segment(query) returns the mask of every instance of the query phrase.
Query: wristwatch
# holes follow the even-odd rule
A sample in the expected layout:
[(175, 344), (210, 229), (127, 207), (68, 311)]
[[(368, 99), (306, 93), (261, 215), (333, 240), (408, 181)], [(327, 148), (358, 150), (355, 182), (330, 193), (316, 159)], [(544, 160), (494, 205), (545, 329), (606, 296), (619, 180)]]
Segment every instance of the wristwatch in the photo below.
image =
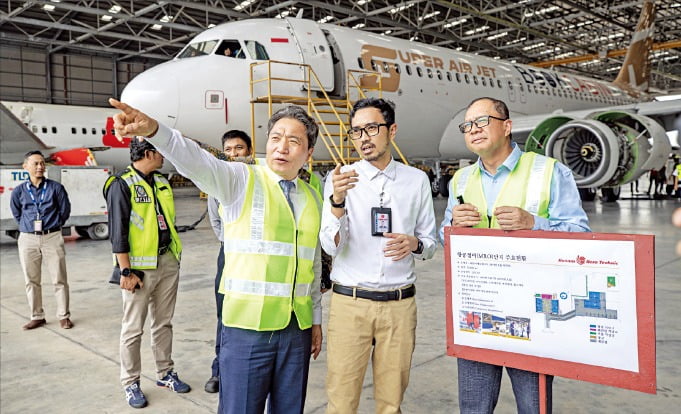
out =
[(121, 276), (125, 277), (129, 277), (131, 273), (131, 269), (129, 268), (125, 268), (121, 269)]
[(418, 240), (418, 242), (416, 250), (412, 251), (412, 253), (417, 254), (422, 254), (424, 249), (424, 247), (423, 243), (420, 239), (416, 239)]
[(344, 208), (345, 206), (345, 198), (342, 202), (338, 203), (335, 203), (333, 198), (333, 194), (331, 194), (329, 198), (330, 202), (332, 207), (337, 208)]

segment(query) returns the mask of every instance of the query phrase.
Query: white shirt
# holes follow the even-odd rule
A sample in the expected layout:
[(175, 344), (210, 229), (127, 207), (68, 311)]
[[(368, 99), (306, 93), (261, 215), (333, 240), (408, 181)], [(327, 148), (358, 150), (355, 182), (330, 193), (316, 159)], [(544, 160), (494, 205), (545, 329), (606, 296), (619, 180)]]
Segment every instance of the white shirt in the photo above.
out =
[[(167, 160), (173, 164), (179, 173), (193, 181), (198, 188), (216, 199), (222, 204), (223, 212), (223, 225), (233, 222), (239, 218), (245, 199), (245, 193), (250, 171), (246, 164), (239, 162), (229, 162), (220, 160), (208, 152), (200, 148), (196, 143), (191, 140), (183, 138), (179, 131), (170, 129), (164, 125), (159, 124), (159, 129), (154, 137), (149, 140)], [(313, 303), (313, 324), (318, 325), (322, 324), (321, 295), (320, 289), (321, 267), (321, 251), (319, 242), (316, 249), (313, 270), (315, 275), (311, 288), (311, 295)], [(296, 223), (300, 220), (306, 201), (305, 193), (299, 189), (299, 179), (294, 180), (295, 187), (291, 190), (290, 195), (293, 204)], [(268, 175), (277, 182), (283, 179), (268, 168), (264, 168)]]
[[(362, 160), (349, 166), (341, 167), (342, 173), (353, 169), (359, 174), (356, 186), (348, 191), (345, 203), (345, 214), (339, 219), (332, 213), (329, 198), (333, 191), (333, 184), (330, 178), (326, 180), (320, 239), (322, 246), (327, 253), (334, 257), (331, 279), (341, 285), (379, 290), (390, 290), (413, 284), (417, 278), (414, 272), (414, 258), (426, 260), (432, 257), (436, 249), (436, 228), (430, 184), (427, 175), (422, 171), (392, 160), (384, 170), (380, 170), (367, 161)], [(371, 235), (371, 207), (379, 207), (380, 195), (383, 191), (383, 207), (391, 208), (392, 218), (392, 232), (413, 235), (422, 241), (424, 248), (422, 254), (411, 254), (398, 261), (385, 257), (383, 251), (389, 238)], [(334, 240), (337, 233), (340, 239), (337, 247)]]

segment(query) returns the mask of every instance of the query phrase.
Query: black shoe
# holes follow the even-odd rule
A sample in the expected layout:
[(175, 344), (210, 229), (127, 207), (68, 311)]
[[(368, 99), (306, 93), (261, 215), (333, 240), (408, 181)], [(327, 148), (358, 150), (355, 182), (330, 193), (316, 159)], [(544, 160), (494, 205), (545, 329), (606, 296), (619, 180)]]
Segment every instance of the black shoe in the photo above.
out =
[(204, 388), (206, 392), (211, 393), (217, 393), (219, 390), (219, 377), (215, 376), (212, 376), (206, 383)]

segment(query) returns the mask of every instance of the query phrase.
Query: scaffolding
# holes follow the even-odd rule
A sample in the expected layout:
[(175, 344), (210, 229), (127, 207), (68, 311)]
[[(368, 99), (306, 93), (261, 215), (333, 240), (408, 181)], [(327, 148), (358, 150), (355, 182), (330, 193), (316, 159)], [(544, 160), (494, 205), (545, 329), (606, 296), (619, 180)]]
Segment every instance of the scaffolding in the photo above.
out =
[[(256, 104), (266, 104), (268, 119), (273, 115), (273, 104), (292, 104), (306, 107), (308, 114), (317, 121), (321, 140), (330, 155), (330, 159), (309, 159), (310, 167), (333, 166), (340, 163), (345, 165), (360, 159), (347, 135), (349, 127), (349, 114), (354, 102), (367, 96), (372, 93), (382, 96), (381, 81), (381, 73), (362, 70), (348, 70), (346, 74), (346, 83), (345, 98), (331, 98), (325, 90), (312, 68), (306, 64), (270, 60), (250, 63), (251, 123), (251, 135), (255, 146), (256, 132)], [(275, 76), (273, 68), (285, 68), (298, 67), (301, 72), (291, 71), (303, 75), (299, 77), (283, 76)], [(274, 89), (284, 89), (303, 92), (298, 95), (277, 94)], [(402, 162), (408, 164), (407, 160), (393, 139), (392, 145)], [(300, 84), (299, 88), (281, 88), (281, 84)], [(257, 84), (265, 84), (263, 93), (256, 93)], [(265, 67), (264, 74), (256, 76), (256, 70), (260, 67)]]

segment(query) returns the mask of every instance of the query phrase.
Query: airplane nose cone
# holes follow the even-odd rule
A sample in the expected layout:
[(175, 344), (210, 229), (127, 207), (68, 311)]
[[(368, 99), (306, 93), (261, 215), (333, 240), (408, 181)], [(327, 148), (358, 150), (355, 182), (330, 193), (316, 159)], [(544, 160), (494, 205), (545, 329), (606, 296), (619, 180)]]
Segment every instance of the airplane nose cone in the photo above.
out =
[(130, 81), (121, 94), (121, 101), (141, 111), (169, 127), (174, 128), (177, 121), (179, 101), (179, 94), (178, 81), (176, 76), (165, 68), (166, 64), (162, 64), (136, 76), (132, 81)]

